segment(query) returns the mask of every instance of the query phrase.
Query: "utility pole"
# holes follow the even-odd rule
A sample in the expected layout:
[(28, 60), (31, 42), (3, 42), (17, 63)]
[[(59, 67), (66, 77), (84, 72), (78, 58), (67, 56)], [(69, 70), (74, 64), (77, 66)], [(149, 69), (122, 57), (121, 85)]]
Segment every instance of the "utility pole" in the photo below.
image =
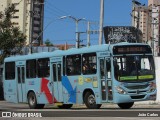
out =
[(87, 33), (87, 47), (91, 46), (90, 45), (90, 22), (88, 20), (88, 24), (87, 27), (88, 25), (87, 30), (88, 28)]
[(82, 42), (80, 39), (80, 35), (83, 33), (87, 33), (85, 32), (76, 32), (77, 36), (77, 42), (76, 40), (77, 46), (77, 48), (80, 48), (80, 42)]
[(103, 28), (104, 14), (104, 0), (101, 0), (101, 4), (100, 13), (100, 24), (99, 33), (100, 31), (99, 36), (99, 45), (103, 44), (102, 43), (103, 35)]
[(79, 20), (75, 20), (76, 26), (76, 48), (79, 48), (79, 38), (80, 40), (79, 36), (78, 29), (78, 24)]
[(31, 1), (30, 4), (30, 12), (29, 10), (30, 14), (29, 12), (30, 18), (30, 22), (29, 31), (30, 29), (29, 37), (29, 53), (32, 53), (32, 45), (30, 43), (32, 43), (33, 29), (32, 25), (33, 27), (33, 10), (32, 12), (33, 8), (33, 1)]
[(86, 31), (87, 35), (87, 46), (89, 47), (91, 45), (90, 42), (90, 34), (99, 34), (99, 30), (91, 30), (90, 27), (92, 24), (98, 24), (96, 23), (100, 24), (97, 22), (92, 22), (88, 21), (87, 26), (87, 33)]

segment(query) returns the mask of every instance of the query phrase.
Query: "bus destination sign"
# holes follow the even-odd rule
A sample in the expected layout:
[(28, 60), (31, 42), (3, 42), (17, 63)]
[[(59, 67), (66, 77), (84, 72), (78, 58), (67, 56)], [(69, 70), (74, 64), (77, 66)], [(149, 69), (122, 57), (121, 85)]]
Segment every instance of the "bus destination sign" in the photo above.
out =
[(148, 46), (144, 45), (137, 45), (139, 46), (136, 45), (132, 46), (134, 45), (130, 46), (114, 46), (113, 49), (113, 54), (139, 54), (148, 53), (152, 53), (151, 48), (147, 45)]

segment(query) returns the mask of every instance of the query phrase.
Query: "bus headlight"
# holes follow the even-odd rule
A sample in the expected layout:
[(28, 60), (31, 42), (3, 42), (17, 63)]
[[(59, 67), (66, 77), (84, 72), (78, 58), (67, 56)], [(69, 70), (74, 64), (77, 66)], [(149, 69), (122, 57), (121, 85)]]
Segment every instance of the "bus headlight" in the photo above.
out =
[(126, 91), (120, 87), (118, 86), (115, 87), (119, 94), (126, 94)]
[(156, 89), (156, 83), (152, 82), (150, 84), (150, 88), (148, 92), (150, 93), (155, 91)]

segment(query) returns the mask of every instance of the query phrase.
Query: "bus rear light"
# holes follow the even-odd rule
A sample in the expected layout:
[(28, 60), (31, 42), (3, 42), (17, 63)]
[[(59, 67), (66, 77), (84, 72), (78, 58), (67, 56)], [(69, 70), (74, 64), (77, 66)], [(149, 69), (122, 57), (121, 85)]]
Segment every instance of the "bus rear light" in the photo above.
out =
[(119, 94), (126, 94), (126, 91), (120, 87), (118, 86), (115, 87), (116, 89)]

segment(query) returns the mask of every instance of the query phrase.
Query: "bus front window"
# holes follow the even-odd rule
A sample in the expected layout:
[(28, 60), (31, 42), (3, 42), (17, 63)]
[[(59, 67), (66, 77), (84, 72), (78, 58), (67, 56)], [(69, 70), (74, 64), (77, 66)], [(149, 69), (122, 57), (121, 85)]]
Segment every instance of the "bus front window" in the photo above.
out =
[(119, 80), (120, 81), (132, 81), (130, 82), (136, 81), (134, 82), (138, 81), (142, 81), (153, 80), (155, 77), (155, 70), (153, 57), (148, 55), (144, 55), (142, 56), (139, 55), (135, 56), (126, 56), (114, 57), (114, 71), (115, 79)]

